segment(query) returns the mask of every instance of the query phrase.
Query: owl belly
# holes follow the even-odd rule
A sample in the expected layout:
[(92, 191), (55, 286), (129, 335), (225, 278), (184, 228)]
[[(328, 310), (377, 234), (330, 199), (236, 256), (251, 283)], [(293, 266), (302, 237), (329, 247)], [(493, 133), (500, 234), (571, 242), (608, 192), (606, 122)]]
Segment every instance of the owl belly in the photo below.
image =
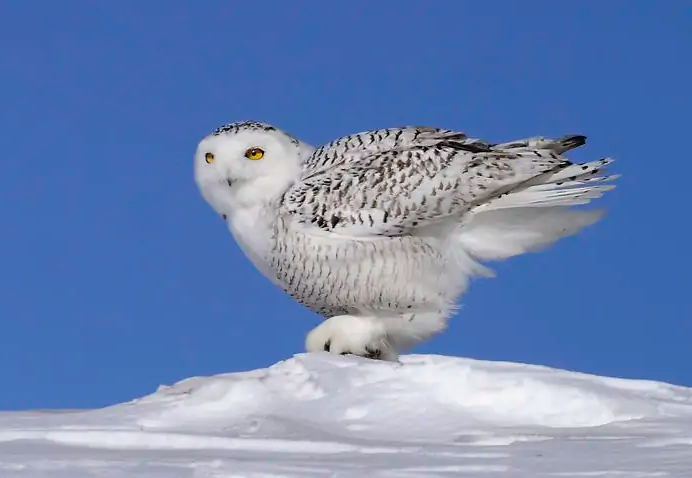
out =
[(450, 300), (444, 286), (448, 275), (444, 255), (437, 250), (436, 245), (422, 238), (402, 237), (371, 240), (337, 239), (330, 237), (322, 237), (293, 232), (275, 234), (274, 249), (270, 263), (285, 291), (299, 302), (315, 312), (328, 317), (336, 315), (357, 313), (365, 311), (390, 311), (394, 313), (438, 307)]

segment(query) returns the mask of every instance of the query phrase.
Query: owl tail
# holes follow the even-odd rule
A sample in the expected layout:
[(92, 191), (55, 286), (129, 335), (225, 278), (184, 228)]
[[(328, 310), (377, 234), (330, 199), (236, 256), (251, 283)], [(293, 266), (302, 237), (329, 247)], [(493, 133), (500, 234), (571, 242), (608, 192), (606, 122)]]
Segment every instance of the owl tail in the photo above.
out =
[(480, 260), (499, 260), (530, 252), (534, 252), (548, 246), (559, 239), (571, 235), (599, 220), (604, 214), (601, 210), (573, 211), (563, 207), (543, 207), (539, 208), (521, 207), (479, 213), (462, 229), (457, 239), (465, 250), (473, 257)]
[[(499, 260), (525, 253), (539, 250), (596, 222), (603, 216), (604, 212), (599, 210), (578, 210), (570, 207), (588, 203), (616, 186), (602, 183), (616, 179), (617, 175), (603, 176), (602, 171), (613, 159), (608, 158), (583, 164), (571, 164), (563, 168), (539, 176), (519, 187), (481, 204), (472, 210), (468, 220), (462, 225), (456, 238), (464, 250), (471, 256), (479, 260)], [(557, 140), (534, 138), (496, 146), (508, 149), (534, 148), (551, 149), (560, 154), (565, 151), (584, 144), (584, 136), (567, 136)]]

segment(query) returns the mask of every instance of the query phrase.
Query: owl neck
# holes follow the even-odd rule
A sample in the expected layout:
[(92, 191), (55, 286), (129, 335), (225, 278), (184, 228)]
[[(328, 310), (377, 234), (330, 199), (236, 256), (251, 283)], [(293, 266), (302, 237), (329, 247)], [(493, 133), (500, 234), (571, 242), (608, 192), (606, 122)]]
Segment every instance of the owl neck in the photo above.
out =
[(231, 196), (233, 209), (240, 211), (249, 209), (256, 211), (257, 209), (268, 208), (277, 205), (286, 190), (295, 182), (295, 178), (275, 177), (262, 177), (247, 181), (240, 181), (232, 186)]
[(280, 202), (284, 193), (294, 182), (294, 178), (279, 178), (266, 177), (257, 178), (250, 182), (243, 182), (233, 185), (231, 206), (227, 220), (229, 229), (239, 246), (258, 269), (264, 272), (268, 266), (266, 259), (271, 251), (274, 230), (279, 214)]
[(265, 205), (259, 204), (253, 207), (237, 208), (227, 217), (228, 227), (238, 245), (245, 254), (258, 269), (262, 271), (266, 268), (266, 259), (271, 249), (271, 240), (273, 236), (273, 225), (277, 214), (275, 209), (270, 208)]
[(278, 216), (279, 204), (283, 189), (278, 193), (274, 193), (276, 184), (259, 184), (256, 180), (251, 183), (234, 185), (232, 205), (227, 218), (228, 227), (236, 242), (253, 264), (261, 271), (267, 268), (266, 260), (271, 249), (271, 240), (273, 236), (273, 229)]

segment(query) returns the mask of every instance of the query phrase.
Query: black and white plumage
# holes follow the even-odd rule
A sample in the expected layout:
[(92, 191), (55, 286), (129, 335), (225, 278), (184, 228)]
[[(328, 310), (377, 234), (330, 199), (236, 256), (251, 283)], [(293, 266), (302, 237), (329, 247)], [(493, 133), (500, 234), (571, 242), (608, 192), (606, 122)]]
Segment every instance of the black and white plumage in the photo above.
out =
[(602, 174), (610, 158), (576, 165), (568, 161), (562, 154), (585, 143), (585, 137), (576, 135), (553, 139), (537, 137), (494, 145), (455, 131), (424, 127), (406, 127), (370, 131), (343, 137), (317, 149), (270, 125), (256, 122), (239, 122), (220, 127), (200, 142), (195, 157), (195, 180), (204, 199), (228, 222), (229, 229), (247, 256), (262, 273), (302, 304), (327, 319), (306, 336), (307, 351), (323, 350), (394, 360), (400, 351), (443, 330), (471, 276), (492, 274), (481, 261), (498, 260), (540, 249), (597, 221), (602, 215), (601, 211), (576, 210), (569, 207), (585, 204), (615, 186), (603, 183), (616, 177)]

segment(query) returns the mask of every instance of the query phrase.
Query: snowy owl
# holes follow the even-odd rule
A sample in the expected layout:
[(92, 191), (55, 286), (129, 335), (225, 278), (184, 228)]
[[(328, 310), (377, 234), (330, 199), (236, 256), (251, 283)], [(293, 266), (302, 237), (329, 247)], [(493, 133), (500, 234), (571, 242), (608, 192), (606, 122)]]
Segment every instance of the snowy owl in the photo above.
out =
[(617, 177), (602, 174), (610, 158), (575, 165), (562, 154), (585, 143), (585, 136), (571, 135), (555, 139), (535, 137), (495, 145), (457, 131), (427, 127), (404, 127), (369, 131), (347, 136), (316, 148), (269, 124), (251, 121), (224, 124), (200, 141), (194, 159), (194, 178), (203, 198), (224, 219), (233, 237), (255, 267), (290, 296), (325, 319), (306, 336), (305, 346), (308, 352), (323, 351), (396, 361), (398, 353), (442, 331), (472, 276), (492, 275), (482, 261), (499, 260), (542, 248), (599, 220), (602, 211), (570, 209), (596, 198), (615, 186), (603, 183)]

